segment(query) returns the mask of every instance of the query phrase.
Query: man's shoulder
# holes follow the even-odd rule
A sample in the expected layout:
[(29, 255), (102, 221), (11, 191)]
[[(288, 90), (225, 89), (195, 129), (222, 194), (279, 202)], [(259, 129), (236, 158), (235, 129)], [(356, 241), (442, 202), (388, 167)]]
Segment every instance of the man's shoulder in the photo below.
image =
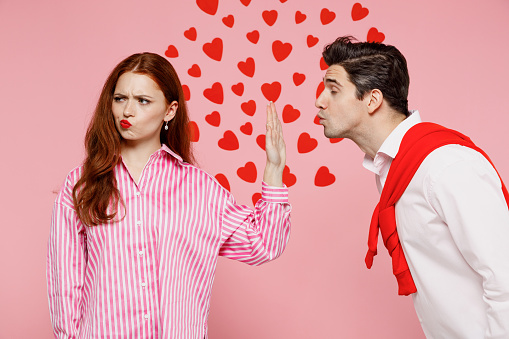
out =
[(477, 167), (482, 168), (492, 168), (492, 167), (488, 160), (479, 152), (469, 147), (456, 144), (449, 144), (440, 147), (432, 151), (423, 161), (419, 169), (420, 173), (424, 172), (434, 181), (449, 172), (456, 173), (454, 172), (460, 173)]

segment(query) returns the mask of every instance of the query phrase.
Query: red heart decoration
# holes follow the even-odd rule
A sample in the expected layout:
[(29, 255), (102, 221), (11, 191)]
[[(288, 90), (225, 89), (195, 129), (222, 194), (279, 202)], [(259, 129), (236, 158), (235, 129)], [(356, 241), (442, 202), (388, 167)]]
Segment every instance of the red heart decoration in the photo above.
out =
[(321, 187), (329, 186), (335, 182), (335, 176), (331, 173), (330, 173), (328, 168), (325, 166), (321, 166), (318, 170), (315, 176), (315, 185)]
[(186, 85), (182, 85), (182, 89), (184, 96), (185, 101), (189, 101), (191, 97), (191, 95), (189, 87)]
[(279, 40), (277, 40), (273, 42), (272, 47), (272, 51), (275, 58), (279, 63), (288, 57), (292, 50), (292, 45), (289, 43), (284, 43)]
[(355, 3), (352, 8), (351, 14), (353, 21), (357, 21), (360, 20), (364, 18), (369, 14), (369, 10), (367, 8), (361, 7), (363, 6), (359, 3)]
[(214, 60), (219, 61), (221, 60), (223, 51), (223, 42), (221, 38), (215, 38), (209, 43), (205, 43), (203, 46), (203, 50), (207, 56)]
[(244, 87), (243, 83), (239, 83), (237, 84), (232, 86), (231, 88), (234, 93), (239, 96), (243, 96), (242, 95), (244, 91)]
[(243, 5), (247, 7), (250, 3), (252, 1), (250, 0), (240, 0)]
[(337, 143), (343, 140), (345, 138), (331, 138), (329, 139), (330, 143)]
[(222, 21), (227, 27), (232, 28), (234, 24), (234, 19), (233, 15), (229, 15), (223, 18), (222, 17)]
[(174, 58), (179, 56), (178, 51), (176, 47), (172, 45), (169, 45), (166, 51), (165, 50), (165, 55), (170, 58)]
[(258, 42), (260, 36), (258, 31), (256, 30), (253, 31), (246, 34), (247, 39), (252, 43), (255, 44)]
[(263, 19), (267, 24), (267, 25), (271, 26), (276, 22), (278, 14), (276, 10), (270, 10), (272, 11), (265, 10), (262, 14)]
[(310, 152), (316, 148), (319, 142), (315, 139), (310, 137), (311, 136), (307, 133), (303, 133), (299, 136), (297, 146), (299, 154), (300, 153), (306, 153)]
[(261, 193), (254, 193), (252, 197), (253, 206), (254, 205), (256, 205), (257, 201), (261, 199)]
[(307, 77), (303, 74), (297, 73), (297, 72), (293, 74), (293, 81), (296, 86), (298, 86), (304, 82), (306, 78)]
[(284, 170), (283, 171), (283, 183), (288, 187), (289, 187), (293, 186), (296, 182), (296, 177), (294, 174), (290, 173), (290, 170), (288, 166), (285, 166)]
[(188, 125), (189, 131), (190, 129), (191, 142), (196, 142), (199, 140), (200, 132), (199, 134), (199, 129), (197, 123), (193, 121), (190, 121)]
[(320, 117), (319, 119), (318, 115), (316, 115), (313, 122), (315, 123), (313, 124), (320, 125), (322, 125), (319, 123)]
[(281, 3), (284, 3), (288, 0), (280, 0)]
[(260, 148), (265, 151), (265, 135), (263, 134), (259, 135), (258, 135), (256, 139), (256, 142)]
[(320, 69), (323, 70), (327, 70), (328, 68), (328, 66), (325, 61), (323, 57), (321, 57), (320, 62)]
[(261, 90), (266, 99), (273, 102), (276, 102), (280, 95), (281, 91), (281, 84), (276, 81), (270, 84), (268, 83), (264, 83), (261, 87)]
[(229, 191), (230, 191), (230, 185), (228, 180), (224, 174), (220, 173), (217, 173), (215, 177), (218, 182), (226, 189)]
[(244, 113), (250, 116), (252, 116), (255, 114), (256, 110), (256, 103), (254, 100), (250, 100), (247, 102), (245, 102), (241, 104), (241, 108)]
[(325, 87), (323, 82), (320, 82), (317, 88), (316, 94), (316, 98), (318, 98), (323, 91), (324, 91)]
[(307, 16), (299, 11), (297, 11), (295, 15), (295, 20), (296, 24), (300, 24), (301, 23), (305, 20)]
[(184, 36), (188, 39), (192, 41), (195, 41), (197, 37), (197, 32), (195, 28), (196, 27), (192, 27), (190, 28), (184, 32)]
[(283, 109), (282, 115), (282, 119), (284, 123), (290, 123), (296, 120), (300, 117), (300, 111), (296, 109), (293, 108), (293, 106), (288, 104)]
[(308, 35), (307, 39), (307, 43), (308, 47), (312, 47), (317, 44), (319, 40), (318, 38), (311, 35)]
[(200, 67), (196, 64), (193, 64), (191, 68), (188, 70), (188, 74), (191, 76), (196, 77), (200, 77), (201, 75), (201, 71)]
[(224, 132), (223, 138), (222, 138), (218, 141), (218, 145), (221, 149), (231, 151), (236, 150), (239, 148), (239, 144), (238, 140), (236, 136), (232, 131), (228, 130)]
[(253, 58), (249, 57), (248, 57), (245, 62), (242, 61), (238, 63), (238, 67), (241, 72), (245, 75), (249, 77), (253, 77), (255, 70), (255, 63)]
[(382, 43), (384, 41), (385, 37), (385, 35), (381, 32), (380, 32), (374, 27), (372, 27), (368, 32), (367, 37), (367, 41), (370, 42)]
[(217, 82), (213, 84), (211, 88), (208, 88), (204, 90), (203, 95), (209, 100), (214, 103), (218, 104), (222, 104), (224, 98), (222, 85), (218, 82)]
[(256, 182), (257, 174), (257, 170), (255, 164), (252, 162), (247, 162), (244, 167), (240, 167), (237, 171), (237, 175), (243, 180), (247, 182), (253, 183)]
[(220, 125), (221, 117), (220, 118), (220, 113), (216, 111), (215, 111), (211, 113), (207, 115), (206, 114), (205, 120), (211, 125), (217, 127)]
[(247, 123), (241, 126), (240, 128), (241, 132), (247, 135), (251, 135), (253, 131), (252, 123), (248, 122)]
[(216, 11), (217, 13), (218, 5), (218, 0), (197, 0), (196, 2), (199, 8), (206, 13), (211, 15), (215, 15)]
[(323, 25), (326, 25), (330, 23), (335, 19), (336, 15), (334, 12), (330, 11), (326, 8), (323, 8), (321, 11), (320, 15), (320, 19)]

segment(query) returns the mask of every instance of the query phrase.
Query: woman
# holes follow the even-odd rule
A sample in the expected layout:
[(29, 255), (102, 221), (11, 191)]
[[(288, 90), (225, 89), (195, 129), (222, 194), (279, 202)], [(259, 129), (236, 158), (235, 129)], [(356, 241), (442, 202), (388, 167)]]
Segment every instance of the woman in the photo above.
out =
[(71, 171), (55, 203), (48, 249), (47, 273), (50, 313), (56, 338), (92, 338), (107, 337), (130, 338), (206, 338), (211, 290), (218, 254), (253, 265), (258, 265), (278, 257), (287, 243), (290, 229), (290, 208), (282, 178), (286, 155), (281, 125), (272, 102), (267, 107), (266, 153), (267, 159), (262, 186), (262, 196), (253, 210), (236, 204), (234, 198), (211, 176), (193, 165), (186, 106), (180, 82), (174, 69), (166, 59), (156, 54), (144, 53), (130, 56), (115, 67), (105, 83), (85, 140), (87, 154), (83, 165)]

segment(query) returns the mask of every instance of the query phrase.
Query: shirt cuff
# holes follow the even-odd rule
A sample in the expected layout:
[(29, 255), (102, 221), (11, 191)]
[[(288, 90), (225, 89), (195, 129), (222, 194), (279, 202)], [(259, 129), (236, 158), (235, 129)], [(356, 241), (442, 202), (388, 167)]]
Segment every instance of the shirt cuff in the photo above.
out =
[(288, 187), (285, 185), (282, 187), (269, 186), (269, 185), (262, 181), (262, 184), (261, 199), (267, 202), (274, 203), (287, 203), (289, 202), (288, 197)]

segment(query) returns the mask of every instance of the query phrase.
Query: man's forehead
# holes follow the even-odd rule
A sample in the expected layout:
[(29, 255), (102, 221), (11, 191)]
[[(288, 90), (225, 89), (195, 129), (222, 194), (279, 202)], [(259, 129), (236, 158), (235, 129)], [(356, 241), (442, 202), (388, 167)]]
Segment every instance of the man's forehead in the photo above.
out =
[(347, 74), (343, 67), (339, 65), (332, 65), (327, 69), (325, 74), (324, 79), (330, 79), (337, 80), (337, 81), (344, 80), (343, 81), (348, 79)]

